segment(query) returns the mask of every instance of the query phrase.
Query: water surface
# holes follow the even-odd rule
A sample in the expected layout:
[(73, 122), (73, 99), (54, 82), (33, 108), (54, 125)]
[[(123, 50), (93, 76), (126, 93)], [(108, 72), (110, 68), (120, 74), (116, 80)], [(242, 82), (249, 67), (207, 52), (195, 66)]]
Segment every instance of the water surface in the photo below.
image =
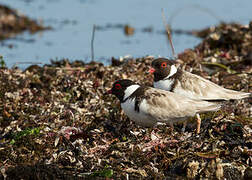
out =
[[(13, 39), (5, 40), (0, 47), (0, 51), (9, 67), (13, 66), (16, 63), (24, 62), (47, 63), (52, 59), (68, 58), (71, 60), (79, 59), (87, 61), (91, 60), (90, 44), (93, 25), (95, 24), (101, 27), (113, 26), (115, 28), (106, 28), (95, 32), (94, 48), (95, 50), (95, 60), (101, 61), (107, 63), (112, 56), (117, 57), (129, 55), (136, 57), (142, 57), (147, 55), (160, 56), (172, 56), (171, 50), (164, 33), (164, 26), (162, 20), (161, 8), (163, 8), (166, 16), (166, 20), (170, 22), (173, 28), (184, 30), (200, 29), (218, 24), (222, 20), (228, 22), (235, 21), (244, 24), (248, 24), (252, 16), (252, 1), (248, 0), (238, 1), (240, 0), (224, 0), (220, 1), (216, 0), (209, 1), (195, 0), (182, 0), (178, 1), (158, 0), (129, 0), (125, 1), (115, 0), (34, 0), (0, 0), (0, 4), (5, 4), (17, 9), (22, 13), (34, 19), (43, 20), (44, 24), (53, 28), (53, 30), (39, 33), (32, 35), (26, 32)], [(200, 42), (200, 39), (186, 34), (173, 34), (173, 42), (177, 53), (184, 51), (187, 48), (192, 48)], [(116, 26), (127, 24), (135, 28), (135, 33), (131, 36), (126, 36), (122, 28)], [(143, 28), (151, 28), (152, 32), (143, 32)], [(8, 44), (14, 44), (13, 48), (8, 48)]]

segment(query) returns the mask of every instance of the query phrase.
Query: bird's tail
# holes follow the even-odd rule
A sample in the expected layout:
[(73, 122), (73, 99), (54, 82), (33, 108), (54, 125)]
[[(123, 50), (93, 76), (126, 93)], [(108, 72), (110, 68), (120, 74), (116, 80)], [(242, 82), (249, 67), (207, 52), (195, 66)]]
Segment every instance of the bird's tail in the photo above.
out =
[(251, 98), (252, 97), (252, 93), (243, 92), (239, 91), (230, 90), (228, 89), (224, 89), (226, 90), (227, 100), (235, 100), (247, 98)]

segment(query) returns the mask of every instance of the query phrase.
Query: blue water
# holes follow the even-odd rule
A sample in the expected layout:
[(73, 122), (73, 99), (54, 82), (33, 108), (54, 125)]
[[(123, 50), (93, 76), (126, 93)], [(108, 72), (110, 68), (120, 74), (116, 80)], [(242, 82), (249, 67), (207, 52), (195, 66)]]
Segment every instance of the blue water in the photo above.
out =
[[(195, 30), (211, 26), (218, 24), (222, 20), (228, 22), (235, 21), (244, 24), (248, 24), (252, 16), (251, 8), (252, 4), (252, 0), (221, 0), (204, 1), (200, 0), (180, 0), (180, 1), (156, 0), (86, 0), (0, 0), (0, 4), (5, 4), (34, 19), (42, 20), (44, 25), (53, 27), (53, 31), (46, 31), (32, 35), (26, 32), (13, 39), (5, 40), (0, 47), (0, 54), (4, 56), (6, 63), (10, 67), (17, 63), (33, 62), (36, 63), (48, 63), (52, 59), (68, 58), (71, 60), (79, 59), (87, 61), (91, 61), (91, 54), (90, 45), (92, 30), (94, 24), (105, 28), (109, 24), (116, 26), (117, 24), (130, 25), (135, 28), (135, 33), (131, 36), (126, 36), (122, 28), (110, 28), (103, 30), (99, 30), (95, 31), (94, 50), (95, 60), (107, 63), (112, 56), (117, 57), (129, 55), (136, 57), (142, 57), (147, 55), (160, 56), (172, 56), (171, 50), (167, 41), (165, 34), (161, 33), (164, 29), (162, 18), (161, 9), (164, 9), (167, 21), (171, 22), (172, 28), (184, 30)], [(173, 34), (173, 41), (176, 53), (182, 52), (187, 48), (192, 48), (202, 41), (198, 38), (188, 35)], [(152, 27), (153, 31), (149, 33), (142, 31), (142, 28)], [(8, 48), (8, 44), (13, 44), (14, 48)], [(29, 64), (23, 65), (28, 66)]]

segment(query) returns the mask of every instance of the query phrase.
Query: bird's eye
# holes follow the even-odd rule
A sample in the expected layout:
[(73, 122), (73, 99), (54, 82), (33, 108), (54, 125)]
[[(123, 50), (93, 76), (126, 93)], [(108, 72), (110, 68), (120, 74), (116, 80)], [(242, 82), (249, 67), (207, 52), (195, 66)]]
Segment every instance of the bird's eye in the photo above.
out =
[(164, 61), (161, 65), (162, 69), (163, 68), (167, 67), (167, 63), (165, 62)]
[(119, 90), (120, 88), (121, 90), (121, 85), (119, 84), (115, 84), (115, 89)]

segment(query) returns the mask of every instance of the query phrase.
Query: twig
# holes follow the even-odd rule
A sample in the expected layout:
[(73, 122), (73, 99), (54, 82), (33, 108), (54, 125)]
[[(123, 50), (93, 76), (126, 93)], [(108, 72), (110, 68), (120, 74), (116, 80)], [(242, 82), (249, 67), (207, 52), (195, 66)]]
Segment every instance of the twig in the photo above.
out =
[(33, 64), (31, 65), (44, 64), (41, 62), (36, 62), (28, 61), (26, 62), (17, 62), (11, 67), (17, 67), (17, 65), (22, 64)]
[(198, 5), (186, 5), (186, 6), (176, 9), (175, 10), (171, 15), (170, 17), (169, 15), (168, 23), (171, 27), (171, 25), (173, 22), (173, 21), (175, 18), (176, 17), (182, 12), (185, 10), (192, 9), (199, 11), (201, 11), (201, 12), (209, 15), (217, 20), (221, 23), (225, 21), (220, 17), (216, 15), (213, 11), (208, 8), (202, 7)]
[(84, 70), (87, 68), (81, 67), (74, 67), (76, 68), (72, 67), (74, 68), (70, 67), (45, 67), (45, 69), (49, 69), (60, 70), (72, 71), (79, 70)]
[(223, 64), (211, 62), (203, 62), (200, 64), (209, 65), (216, 66), (220, 68), (224, 69), (229, 73), (236, 73), (236, 71), (231, 69), (227, 66), (226, 66)]
[(168, 37), (169, 42), (172, 50), (173, 57), (176, 57), (176, 55), (172, 41), (172, 39), (170, 29), (168, 24), (166, 24), (165, 15), (164, 16), (164, 11), (162, 8), (162, 14), (163, 22), (165, 26)]
[(28, 62), (16, 62), (15, 65), (20, 64), (44, 64), (41, 62), (35, 62), (29, 61), (31, 62), (26, 61)]
[(94, 23), (93, 28), (92, 34), (91, 45), (91, 60), (94, 61), (94, 44), (95, 32), (96, 26)]

